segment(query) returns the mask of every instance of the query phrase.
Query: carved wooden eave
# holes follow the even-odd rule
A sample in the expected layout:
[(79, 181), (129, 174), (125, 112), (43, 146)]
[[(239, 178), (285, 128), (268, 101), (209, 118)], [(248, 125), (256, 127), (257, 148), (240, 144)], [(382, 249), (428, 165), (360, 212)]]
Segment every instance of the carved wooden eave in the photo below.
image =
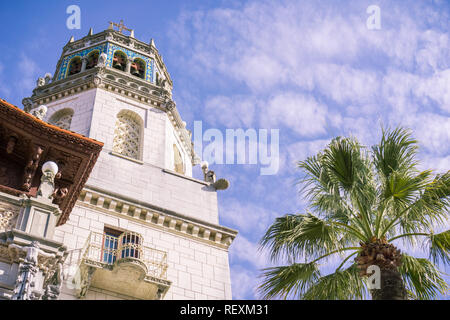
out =
[(96, 162), (102, 148), (103, 143), (76, 133), (49, 124), (5, 101), (0, 98), (0, 191), (18, 196), (23, 195), (30, 197), (36, 197), (40, 182), (42, 164), (48, 161), (53, 161), (57, 163), (60, 171), (55, 182), (57, 189), (67, 188), (67, 193), (61, 198), (55, 198), (53, 202), (59, 205), (61, 212), (57, 225), (61, 225), (65, 223), (83, 188)]

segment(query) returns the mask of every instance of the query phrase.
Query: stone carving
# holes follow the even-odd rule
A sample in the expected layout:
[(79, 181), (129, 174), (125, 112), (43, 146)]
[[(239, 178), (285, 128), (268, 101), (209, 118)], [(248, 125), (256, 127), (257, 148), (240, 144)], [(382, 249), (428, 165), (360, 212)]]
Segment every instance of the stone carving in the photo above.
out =
[(100, 76), (96, 75), (95, 77), (94, 75), (94, 84), (97, 88), (98, 87), (100, 86), (102, 82), (102, 78)]
[(42, 105), (32, 111), (32, 115), (41, 120), (44, 118), (47, 112), (47, 107), (44, 105)]
[(51, 118), (50, 123), (59, 127), (66, 130), (69, 130), (70, 128), (73, 115), (73, 111), (69, 110), (61, 110)]
[(5, 231), (12, 229), (15, 225), (18, 216), (17, 212), (12, 211), (4, 208), (0, 208), (0, 231), (6, 230)]
[(42, 296), (42, 300), (56, 300), (58, 297), (60, 293), (62, 284), (62, 263), (58, 261), (56, 268), (56, 269), (52, 277), (47, 281), (46, 280), (44, 296)]
[(22, 247), (15, 244), (10, 244), (8, 248), (13, 248), (17, 249), (26, 253), (26, 257), (20, 262), (18, 276), (15, 285), (13, 293), (12, 300), (32, 300), (38, 298), (39, 294), (35, 293), (41, 288), (35, 288), (35, 283), (34, 279), (39, 269), (38, 266), (38, 259), (39, 255), (46, 257), (54, 258), (56, 256), (53, 254), (49, 254), (40, 249), (40, 245), (38, 241), (32, 241), (30, 246), (26, 247)]
[(44, 77), (45, 83), (45, 84), (49, 84), (50, 83), (52, 79), (52, 75), (50, 73), (46, 73)]
[(32, 155), (25, 168), (24, 172), (24, 176), (22, 188), (27, 191), (29, 191), (31, 187), (32, 179), (33, 178), (39, 163), (40, 157), (43, 151), (43, 149), (39, 146), (34, 146), (33, 148)]
[(24, 111), (28, 113), (31, 109), (33, 104), (33, 102), (31, 98), (27, 97), (22, 100), (22, 104), (24, 105)]
[(113, 151), (126, 156), (133, 158), (138, 159), (139, 155), (140, 145), (141, 127), (139, 123), (133, 118), (126, 114), (119, 115), (117, 120), (116, 125), (113, 143)]
[(52, 195), (53, 201), (54, 203), (59, 205), (64, 199), (68, 193), (68, 188), (64, 187), (65, 188), (56, 188)]
[(14, 134), (9, 137), (6, 148), (6, 151), (9, 155), (10, 154), (14, 151), (14, 148), (18, 140), (17, 136)]
[(164, 105), (167, 110), (170, 111), (174, 109), (176, 105), (175, 102), (168, 97), (165, 97), (165, 100)]
[(107, 54), (103, 52), (104, 53), (101, 53), (98, 59), (97, 66), (98, 67), (105, 67), (106, 65), (107, 58)]
[(81, 275), (79, 276), (81, 277), (80, 282), (80, 290), (78, 294), (78, 298), (82, 299), (85, 297), (91, 283), (93, 275), (97, 268), (89, 266), (88, 267), (84, 267), (83, 270), (80, 270)]
[(55, 191), (54, 179), (55, 175), (51, 172), (47, 171), (42, 174), (41, 179), (41, 183), (39, 187), (37, 195), (38, 197), (42, 197), (46, 199), (52, 199), (53, 195)]
[(40, 77), (39, 77), (36, 83), (37, 83), (37, 87), (40, 87), (45, 85), (46, 83), (44, 78)]

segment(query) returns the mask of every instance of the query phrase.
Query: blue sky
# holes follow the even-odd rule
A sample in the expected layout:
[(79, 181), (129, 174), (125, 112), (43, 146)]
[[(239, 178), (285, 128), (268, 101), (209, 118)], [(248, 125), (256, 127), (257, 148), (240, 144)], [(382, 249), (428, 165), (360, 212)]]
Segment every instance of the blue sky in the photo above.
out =
[[(18, 1), (3, 3), (0, 15), (2, 40), (0, 44), (0, 96), (20, 107), (23, 97), (30, 96), (37, 77), (54, 72), (63, 47), (73, 34), (76, 40), (86, 35), (91, 27), (97, 32), (107, 29), (108, 21), (124, 20), (125, 24), (135, 30), (135, 37), (143, 41), (154, 39), (174, 82), (174, 100), (190, 130), (195, 120), (203, 120), (203, 129), (216, 128), (225, 133), (226, 128), (280, 129), (280, 169), (276, 175), (261, 176), (258, 165), (211, 165), (218, 176), (229, 179), (232, 187), (219, 193), (220, 223), (240, 231), (230, 250), (230, 261), (234, 299), (256, 299), (259, 270), (270, 265), (265, 253), (257, 250), (262, 234), (278, 215), (305, 211), (305, 203), (299, 195), (295, 182), (299, 175), (294, 163), (316, 153), (333, 137), (339, 135), (354, 135), (367, 145), (373, 145), (379, 138), (381, 125), (402, 125), (412, 128), (415, 136), (421, 143), (420, 156), (424, 167), (444, 171), (450, 168), (450, 1), (209, 1), (196, 1)], [(66, 7), (72, 3), (81, 7), (81, 30), (67, 30), (66, 25)], [(369, 30), (366, 25), (367, 7), (374, 4), (380, 7), (381, 30)], [(323, 266), (327, 271), (336, 261), (332, 260)]]

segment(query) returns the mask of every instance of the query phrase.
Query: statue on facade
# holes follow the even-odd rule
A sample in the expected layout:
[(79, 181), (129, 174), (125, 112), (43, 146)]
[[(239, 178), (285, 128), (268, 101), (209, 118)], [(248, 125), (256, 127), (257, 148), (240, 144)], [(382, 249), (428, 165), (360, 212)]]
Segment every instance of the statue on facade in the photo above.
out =
[(45, 83), (45, 84), (49, 84), (50, 83), (52, 79), (52, 75), (50, 73), (46, 73), (44, 77)]
[(22, 187), (25, 191), (29, 191), (31, 187), (32, 177), (33, 179), (36, 170), (39, 164), (40, 157), (43, 151), (43, 149), (39, 146), (34, 146), (32, 155), (27, 164), (24, 171), (24, 178)]
[(39, 87), (46, 85), (45, 78), (41, 77), (40, 76), (36, 82), (38, 88)]
[(53, 275), (48, 280), (46, 283), (44, 295), (42, 296), (42, 300), (56, 300), (58, 297), (60, 293), (62, 284), (62, 263), (59, 261), (56, 266), (56, 269)]
[(47, 112), (47, 107), (44, 105), (42, 105), (32, 111), (32, 115), (41, 120), (44, 118)]
[(106, 65), (107, 58), (107, 54), (103, 52), (104, 53), (101, 53), (98, 59), (97, 66), (98, 67), (105, 67)]
[(40, 288), (35, 288), (35, 282), (34, 280), (36, 275), (39, 270), (38, 264), (38, 260), (39, 256), (53, 258), (56, 256), (53, 254), (49, 254), (40, 249), (40, 245), (38, 241), (32, 241), (30, 246), (25, 247), (19, 246), (15, 244), (10, 244), (8, 248), (14, 248), (20, 251), (24, 251), (26, 254), (25, 258), (20, 262), (18, 274), (14, 289), (13, 294), (12, 300), (31, 300), (36, 299), (39, 295), (37, 292), (41, 291)]
[(33, 102), (31, 98), (27, 97), (22, 100), (22, 103), (24, 107), (24, 111), (28, 113), (31, 109), (33, 104)]

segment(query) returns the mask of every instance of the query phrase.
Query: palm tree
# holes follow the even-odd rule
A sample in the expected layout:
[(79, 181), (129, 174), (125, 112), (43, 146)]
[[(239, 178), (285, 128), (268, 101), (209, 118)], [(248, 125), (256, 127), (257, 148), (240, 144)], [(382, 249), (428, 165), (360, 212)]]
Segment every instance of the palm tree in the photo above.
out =
[[(304, 172), (302, 191), (308, 201), (308, 211), (303, 214), (290, 214), (277, 218), (261, 239), (261, 248), (268, 248), (273, 261), (288, 261), (287, 265), (263, 269), (263, 280), (258, 289), (264, 299), (294, 297), (302, 299), (365, 299), (369, 291), (373, 299), (435, 299), (439, 293), (444, 294), (448, 287), (436, 265), (450, 263), (450, 230), (436, 234), (433, 228), (445, 226), (448, 222), (448, 213), (450, 190), (450, 171), (444, 174), (433, 175), (430, 170), (419, 171), (417, 158), (417, 141), (412, 139), (410, 131), (401, 127), (394, 130), (383, 130), (381, 141), (370, 150), (364, 147), (354, 138), (336, 138), (321, 152), (298, 163), (298, 167)], [(417, 258), (400, 251), (395, 244), (402, 240), (411, 247), (419, 244), (426, 245), (431, 259)], [(322, 275), (318, 266), (334, 255), (342, 256), (342, 261), (332, 274)], [(378, 268), (380, 276), (380, 288), (373, 286), (372, 269)]]

